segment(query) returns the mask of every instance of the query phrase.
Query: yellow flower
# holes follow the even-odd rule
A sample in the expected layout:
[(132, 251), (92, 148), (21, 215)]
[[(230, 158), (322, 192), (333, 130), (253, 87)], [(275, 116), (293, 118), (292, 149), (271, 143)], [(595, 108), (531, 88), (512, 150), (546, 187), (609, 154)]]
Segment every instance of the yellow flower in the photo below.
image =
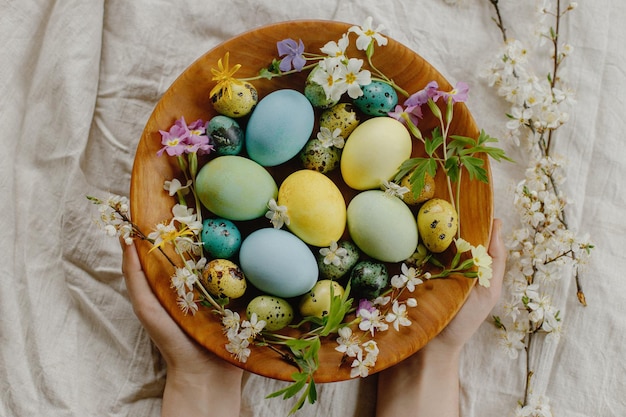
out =
[(228, 98), (232, 98), (231, 84), (242, 84), (241, 81), (232, 76), (241, 68), (241, 64), (237, 64), (231, 69), (229, 69), (229, 52), (226, 52), (223, 63), (221, 58), (218, 61), (218, 69), (212, 68), (211, 69), (213, 76), (212, 80), (217, 82), (216, 86), (211, 90), (210, 95), (212, 97), (220, 91), (223, 90), (224, 94), (228, 94)]

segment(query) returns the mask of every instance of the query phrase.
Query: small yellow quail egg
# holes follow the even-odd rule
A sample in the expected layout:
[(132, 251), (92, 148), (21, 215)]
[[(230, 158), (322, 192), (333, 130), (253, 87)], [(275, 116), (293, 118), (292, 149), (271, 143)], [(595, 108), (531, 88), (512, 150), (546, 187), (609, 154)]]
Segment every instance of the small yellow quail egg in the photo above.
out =
[(336, 282), (331, 280), (319, 280), (316, 284), (310, 291), (301, 298), (299, 308), (301, 315), (305, 317), (323, 317), (329, 313), (331, 302), (331, 286), (333, 289), (333, 295), (336, 297), (342, 297), (344, 293), (344, 288)]
[(425, 173), (424, 183), (423, 187), (421, 191), (417, 197), (413, 194), (412, 187), (410, 182), (410, 178), (413, 173), (413, 171), (403, 177), (400, 182), (400, 186), (407, 187), (410, 191), (404, 194), (402, 198), (405, 203), (409, 205), (416, 205), (424, 202), (434, 197), (435, 189), (435, 182), (433, 178), (429, 173)]
[(204, 285), (208, 292), (217, 297), (228, 297), (233, 299), (241, 297), (246, 292), (247, 284), (244, 274), (237, 264), (225, 259), (214, 259), (207, 264), (203, 272), (200, 282)]
[(434, 253), (440, 253), (446, 250), (451, 243), (456, 234), (458, 226), (458, 216), (456, 211), (452, 205), (447, 201), (442, 199), (435, 198), (425, 202), (419, 210), (417, 217), (418, 230), (424, 244), (428, 250)]
[(231, 94), (227, 93), (225, 88), (220, 89), (210, 97), (214, 108), (217, 112), (223, 115), (234, 118), (239, 118), (248, 115), (254, 109), (258, 102), (258, 93), (256, 89), (250, 82), (234, 80), (227, 84)]

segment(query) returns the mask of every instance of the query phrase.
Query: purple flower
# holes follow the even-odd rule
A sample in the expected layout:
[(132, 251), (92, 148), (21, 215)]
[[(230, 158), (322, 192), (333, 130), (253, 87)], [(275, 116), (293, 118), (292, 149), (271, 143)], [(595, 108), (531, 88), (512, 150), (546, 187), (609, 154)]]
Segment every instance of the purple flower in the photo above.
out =
[(170, 156), (179, 156), (185, 153), (189, 132), (187, 128), (176, 124), (171, 127), (169, 131), (159, 131), (162, 137), (161, 144), (164, 145), (156, 154), (160, 157), (165, 151)]
[(165, 152), (170, 156), (179, 156), (185, 153), (193, 153), (206, 154), (213, 150), (213, 146), (209, 142), (209, 138), (205, 135), (206, 129), (204, 121), (199, 119), (188, 125), (183, 116), (174, 123), (168, 131), (160, 131), (161, 137), (161, 144), (164, 145), (156, 154), (160, 156)]
[(406, 117), (408, 117), (413, 125), (417, 126), (419, 121), (423, 116), (423, 114), (420, 106), (408, 106), (404, 108), (400, 105), (396, 105), (394, 111), (388, 113), (388, 117), (389, 116), (399, 121), (404, 124), (408, 123), (407, 122)]
[(454, 89), (449, 92), (438, 91), (433, 99), (435, 102), (442, 96), (446, 102), (450, 100), (454, 103), (467, 101), (468, 97), (469, 87), (466, 83), (459, 81), (456, 85)]
[(437, 94), (438, 90), (438, 84), (436, 81), (432, 81), (427, 84), (425, 88), (411, 95), (404, 103), (405, 106), (420, 106), (427, 103), (428, 99), (432, 98)]
[(360, 316), (360, 312), (361, 310), (365, 310), (371, 313), (372, 312), (376, 310), (377, 309), (373, 306), (372, 302), (367, 299), (360, 299), (359, 304), (357, 311), (357, 316)]
[(300, 40), (298, 44), (294, 39), (288, 38), (287, 39), (277, 42), (278, 55), (283, 58), (280, 63), (279, 68), (282, 71), (288, 71), (292, 69), (292, 67), (298, 71), (302, 70), (306, 62), (305, 58), (303, 57), (304, 47), (302, 40)]

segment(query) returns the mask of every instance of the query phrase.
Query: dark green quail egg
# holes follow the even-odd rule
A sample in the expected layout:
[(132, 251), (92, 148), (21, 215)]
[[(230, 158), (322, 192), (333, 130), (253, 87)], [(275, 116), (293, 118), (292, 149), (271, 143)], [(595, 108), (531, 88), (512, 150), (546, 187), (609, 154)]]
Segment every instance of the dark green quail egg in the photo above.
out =
[(338, 280), (347, 275), (347, 274), (354, 266), (358, 262), (360, 254), (356, 245), (352, 242), (348, 240), (344, 240), (337, 244), (337, 249), (341, 250), (341, 256), (334, 256), (328, 253), (334, 248), (324, 248), (320, 250), (325, 253), (319, 252), (317, 253), (318, 266), (321, 276), (327, 279)]
[(372, 261), (361, 261), (355, 265), (351, 273), (351, 288), (353, 293), (362, 298), (373, 299), (379, 296), (388, 285), (389, 279), (387, 268), (384, 263)]
[(337, 103), (337, 101), (327, 97), (326, 93), (323, 87), (319, 84), (313, 81), (314, 74), (318, 71), (319, 67), (317, 65), (309, 74), (306, 81), (304, 90), (304, 94), (314, 107), (317, 108), (326, 109), (331, 107)]
[(259, 320), (263, 320), (267, 323), (264, 329), (271, 331), (279, 330), (290, 324), (293, 319), (294, 314), (293, 309), (287, 301), (278, 297), (267, 295), (260, 295), (251, 300), (246, 309), (246, 314), (249, 319), (255, 312)]
[(207, 135), (211, 138), (213, 144), (217, 155), (238, 155), (242, 150), (244, 142), (244, 133), (237, 121), (227, 116), (221, 115), (217, 115), (209, 120), (206, 130)]

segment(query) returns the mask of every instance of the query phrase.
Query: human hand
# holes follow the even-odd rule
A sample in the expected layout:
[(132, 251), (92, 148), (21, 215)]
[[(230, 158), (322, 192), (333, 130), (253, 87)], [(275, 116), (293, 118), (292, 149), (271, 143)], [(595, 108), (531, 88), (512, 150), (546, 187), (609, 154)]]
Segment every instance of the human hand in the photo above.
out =
[(489, 288), (477, 285), (472, 289), (465, 303), (454, 318), (439, 335), (429, 342), (424, 349), (434, 350), (446, 353), (458, 353), (486, 318), (497, 302), (500, 296), (505, 268), (506, 258), (506, 251), (500, 234), (502, 225), (501, 219), (494, 219), (491, 239), (488, 251), (492, 259), (492, 277)]
[(183, 331), (162, 306), (150, 287), (141, 266), (135, 245), (127, 245), (122, 242), (123, 254), (122, 270), (131, 302), (135, 313), (163, 357), (167, 365), (167, 378), (162, 407), (162, 415), (208, 415), (215, 412), (223, 416), (238, 416), (240, 409), (241, 382), (243, 371), (219, 358), (195, 342)]

